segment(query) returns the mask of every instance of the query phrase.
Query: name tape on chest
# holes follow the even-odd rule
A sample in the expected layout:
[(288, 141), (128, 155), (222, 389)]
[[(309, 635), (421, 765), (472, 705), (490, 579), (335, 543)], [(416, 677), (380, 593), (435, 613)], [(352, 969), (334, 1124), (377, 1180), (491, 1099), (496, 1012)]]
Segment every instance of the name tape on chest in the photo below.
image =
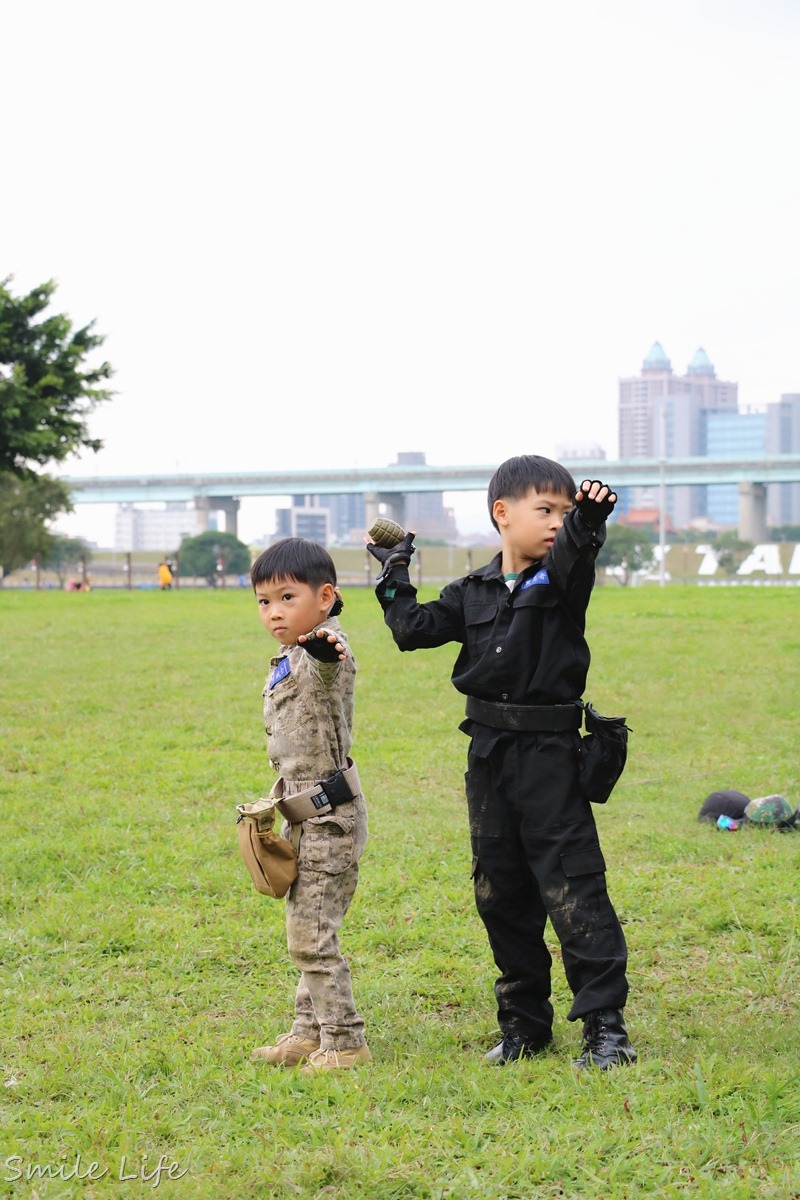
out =
[(542, 568), (533, 575), (530, 579), (526, 580), (519, 586), (519, 590), (521, 591), (535, 585), (545, 585), (550, 583), (547, 569)]
[(269, 681), (269, 689), (271, 690), (282, 680), (291, 673), (291, 665), (288, 656), (284, 656), (274, 670)]

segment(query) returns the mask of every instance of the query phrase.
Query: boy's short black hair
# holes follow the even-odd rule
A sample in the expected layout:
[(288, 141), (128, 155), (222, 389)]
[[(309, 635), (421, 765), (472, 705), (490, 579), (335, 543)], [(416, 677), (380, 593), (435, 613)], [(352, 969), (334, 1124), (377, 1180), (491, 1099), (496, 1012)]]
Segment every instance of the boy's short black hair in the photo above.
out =
[(269, 582), (275, 579), (291, 579), (317, 588), (326, 583), (337, 584), (336, 568), (330, 555), (324, 547), (308, 539), (288, 537), (270, 546), (253, 563), (250, 574), (253, 588), (260, 584)]
[(532, 488), (541, 493), (549, 489), (565, 494), (573, 501), (577, 488), (571, 473), (559, 463), (545, 457), (533, 455), (523, 455), (509, 458), (497, 468), (490, 481), (487, 494), (489, 515), (495, 529), (500, 530), (493, 513), (494, 502), (501, 498), (522, 499)]

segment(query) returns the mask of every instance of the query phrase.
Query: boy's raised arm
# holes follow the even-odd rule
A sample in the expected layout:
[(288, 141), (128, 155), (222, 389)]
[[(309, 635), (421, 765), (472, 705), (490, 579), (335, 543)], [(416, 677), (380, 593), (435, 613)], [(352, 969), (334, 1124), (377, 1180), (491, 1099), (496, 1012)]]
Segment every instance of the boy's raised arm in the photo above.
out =
[(597, 480), (584, 480), (575, 495), (575, 508), (567, 517), (550, 553), (550, 566), (555, 579), (568, 602), (573, 598), (579, 610), (585, 609), (594, 581), (595, 559), (606, 538), (605, 520), (614, 508), (618, 496), (607, 485)]

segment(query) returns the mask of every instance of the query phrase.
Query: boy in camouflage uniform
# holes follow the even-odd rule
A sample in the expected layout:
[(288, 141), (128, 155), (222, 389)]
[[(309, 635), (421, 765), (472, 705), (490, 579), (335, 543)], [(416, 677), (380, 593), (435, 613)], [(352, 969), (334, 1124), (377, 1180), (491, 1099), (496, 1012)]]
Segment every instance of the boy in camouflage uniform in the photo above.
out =
[[(300, 974), (295, 1001), (295, 1018), (290, 1031), (278, 1037), (275, 1044), (253, 1050), (253, 1059), (290, 1067), (304, 1063), (303, 1072), (348, 1068), (372, 1059), (364, 1038), (364, 1022), (355, 1007), (348, 963), (339, 950), (338, 932), (356, 889), (360, 858), (367, 840), (367, 813), (363, 794), (341, 789), (341, 773), (350, 763), (356, 665), (336, 616), (342, 607), (333, 561), (323, 547), (305, 539), (287, 538), (266, 550), (254, 563), (250, 574), (263, 626), (281, 645), (281, 652), (271, 659), (271, 672), (264, 689), (264, 715), (271, 767), (281, 775), (270, 795), (287, 802), (321, 781), (337, 781), (335, 807), (320, 816), (312, 816), (282, 830), (297, 846), (299, 873), (285, 900), (288, 951)], [(323, 808), (328, 802), (324, 793), (316, 798)]]

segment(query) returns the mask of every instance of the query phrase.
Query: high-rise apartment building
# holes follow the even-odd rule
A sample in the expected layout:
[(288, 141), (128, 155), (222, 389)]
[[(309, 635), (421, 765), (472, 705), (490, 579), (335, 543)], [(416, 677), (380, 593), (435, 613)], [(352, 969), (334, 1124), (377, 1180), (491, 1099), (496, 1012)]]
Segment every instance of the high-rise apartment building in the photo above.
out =
[[(621, 459), (694, 457), (706, 454), (706, 414), (713, 412), (738, 412), (738, 384), (718, 379), (712, 363), (702, 348), (697, 351), (683, 376), (674, 374), (670, 361), (659, 342), (655, 342), (643, 362), (640, 376), (619, 379), (619, 453)], [(703, 485), (668, 488), (667, 503), (668, 514), (674, 527), (685, 527), (692, 519), (705, 515), (706, 489)], [(622, 507), (653, 508), (659, 502), (654, 488), (629, 488)]]
[[(704, 453), (712, 457), (723, 458), (746, 458), (763, 453), (766, 447), (766, 433), (767, 415), (765, 411), (723, 412), (709, 411), (705, 416)], [(706, 486), (706, 503), (705, 514), (713, 525), (735, 527), (739, 525), (739, 493), (737, 484), (720, 484)]]
[(671, 363), (660, 344), (655, 342), (643, 362), (640, 376), (619, 379), (619, 455), (621, 459), (651, 458), (663, 456), (664, 433), (660, 417), (673, 397), (686, 393), (686, 383), (673, 373)]
[[(800, 393), (782, 394), (780, 401), (766, 405), (766, 452), (776, 454), (800, 454)], [(767, 510), (769, 523), (773, 525), (800, 524), (800, 483), (780, 483), (768, 487)]]

